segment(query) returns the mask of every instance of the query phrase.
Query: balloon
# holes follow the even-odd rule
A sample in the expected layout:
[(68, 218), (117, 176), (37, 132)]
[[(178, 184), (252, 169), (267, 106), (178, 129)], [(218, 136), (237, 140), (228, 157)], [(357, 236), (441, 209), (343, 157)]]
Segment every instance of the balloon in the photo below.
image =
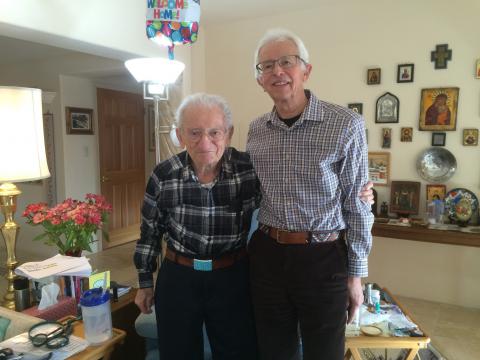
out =
[(147, 0), (147, 9), (146, 32), (148, 38), (153, 39), (159, 43), (168, 46), (169, 50), (169, 55), (173, 60), (173, 50), (175, 45), (190, 44), (195, 42), (198, 37), (200, 13), (200, 0)]

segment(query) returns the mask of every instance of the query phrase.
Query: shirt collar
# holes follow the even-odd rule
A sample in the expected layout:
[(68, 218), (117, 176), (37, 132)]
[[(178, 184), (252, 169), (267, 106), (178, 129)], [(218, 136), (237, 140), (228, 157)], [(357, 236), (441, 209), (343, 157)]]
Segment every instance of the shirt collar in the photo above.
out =
[[(324, 121), (323, 116), (320, 115), (323, 111), (322, 102), (309, 90), (305, 88), (305, 94), (309, 100), (300, 117), (293, 125), (291, 128), (301, 125), (305, 120), (314, 121)], [(284, 127), (288, 129), (288, 127), (279, 117), (274, 106), (266, 122), (274, 125)]]

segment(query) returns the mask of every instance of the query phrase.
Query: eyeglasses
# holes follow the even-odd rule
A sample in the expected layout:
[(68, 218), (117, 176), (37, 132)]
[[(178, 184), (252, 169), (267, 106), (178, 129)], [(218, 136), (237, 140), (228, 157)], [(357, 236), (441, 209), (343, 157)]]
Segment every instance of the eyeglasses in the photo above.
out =
[(226, 129), (213, 128), (211, 129), (205, 129), (207, 130), (199, 129), (182, 129), (182, 130), (185, 134), (188, 140), (192, 141), (193, 142), (198, 142), (202, 138), (203, 134), (206, 134), (209, 139), (214, 142), (223, 140), (225, 137), (227, 133)]
[(69, 336), (73, 331), (72, 327), (72, 323), (76, 321), (81, 320), (81, 316), (77, 318), (71, 319), (64, 323), (60, 323), (55, 321), (47, 321), (41, 322), (32, 326), (29, 331), (28, 335), (30, 340), (35, 347), (39, 347), (45, 345), (50, 349), (57, 349), (61, 347), (66, 346), (69, 342)]
[(261, 73), (264, 74), (273, 72), (276, 62), (282, 69), (286, 69), (294, 67), (300, 61), (304, 62), (305, 61), (299, 57), (301, 56), (295, 55), (287, 55), (279, 58), (275, 60), (269, 60), (261, 62), (256, 65), (256, 69)]

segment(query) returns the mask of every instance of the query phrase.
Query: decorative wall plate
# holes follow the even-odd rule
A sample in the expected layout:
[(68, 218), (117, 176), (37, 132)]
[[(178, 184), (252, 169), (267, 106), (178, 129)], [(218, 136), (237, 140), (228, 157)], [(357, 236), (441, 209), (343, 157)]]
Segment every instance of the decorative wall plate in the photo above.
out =
[(422, 178), (430, 182), (444, 182), (450, 179), (454, 174), (457, 167), (457, 163), (455, 157), (451, 152), (444, 148), (439, 148), (430, 148), (424, 151), (417, 159), (417, 171)]
[(475, 194), (467, 189), (461, 188), (455, 188), (448, 192), (444, 200), (445, 202), (445, 209), (450, 219), (456, 222), (460, 225), (466, 225), (472, 216), (477, 212), (478, 208), (478, 200)]

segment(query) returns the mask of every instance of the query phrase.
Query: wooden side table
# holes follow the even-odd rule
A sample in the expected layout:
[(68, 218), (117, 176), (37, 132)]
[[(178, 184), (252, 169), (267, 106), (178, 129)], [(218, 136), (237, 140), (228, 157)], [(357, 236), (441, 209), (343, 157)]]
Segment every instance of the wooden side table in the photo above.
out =
[(392, 300), (393, 303), (400, 307), (403, 313), (409, 317), (417, 325), (424, 335), (421, 337), (404, 337), (380, 336), (376, 337), (363, 335), (346, 337), (346, 342), (345, 344), (346, 352), (343, 360), (349, 360), (353, 358), (355, 360), (362, 360), (360, 352), (360, 348), (391, 349), (409, 349), (405, 360), (414, 360), (420, 348), (426, 348), (430, 340), (430, 339), (420, 326), (403, 307), (391, 294), (385, 287), (382, 291), (387, 293)]
[[(112, 353), (116, 345), (123, 343), (126, 335), (126, 332), (120, 329), (114, 328), (112, 330), (112, 338), (111, 338), (103, 343), (102, 344), (89, 346), (81, 352), (76, 354), (68, 358), (75, 360), (98, 360), (102, 359), (106, 360), (110, 359)], [(73, 335), (81, 338), (85, 338), (84, 331), (84, 326), (83, 321), (77, 321), (72, 324), (73, 330)], [(69, 316), (61, 319), (60, 321), (64, 322), (75, 317)]]

